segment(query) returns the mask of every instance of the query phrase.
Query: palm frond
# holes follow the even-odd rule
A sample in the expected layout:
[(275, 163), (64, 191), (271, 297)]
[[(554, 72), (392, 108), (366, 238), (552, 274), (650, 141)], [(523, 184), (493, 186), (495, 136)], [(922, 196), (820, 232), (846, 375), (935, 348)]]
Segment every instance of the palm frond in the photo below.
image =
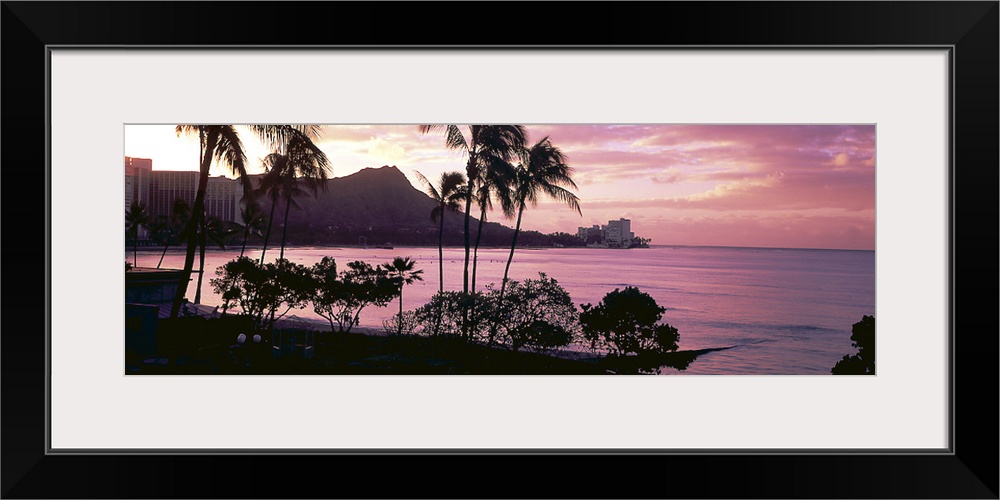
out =
[(414, 171), (418, 180), (425, 188), (427, 193), (431, 198), (440, 203), (444, 198), (433, 184), (421, 173), (415, 170)]
[(466, 154), (470, 153), (470, 146), (458, 125), (450, 125), (437, 124), (433, 125), (419, 125), (418, 130), (423, 134), (439, 130), (444, 129), (446, 148), (459, 150)]
[(296, 176), (301, 177), (307, 186), (315, 196), (320, 188), (324, 191), (328, 189), (327, 181), (332, 173), (332, 167), (326, 154), (303, 132), (293, 129), (288, 143), (287, 152), (290, 169), (294, 171)]
[(459, 187), (465, 183), (465, 179), (462, 173), (456, 171), (454, 172), (446, 172), (441, 174), (440, 183), (440, 190), (443, 198), (448, 198), (459, 189)]
[(192, 135), (198, 133), (202, 130), (203, 125), (177, 125), (175, 128), (175, 132), (178, 137), (186, 135)]
[(473, 141), (477, 153), (492, 155), (507, 161), (513, 161), (524, 147), (527, 140), (527, 135), (524, 127), (520, 125), (473, 125)]
[(561, 187), (553, 185), (544, 185), (542, 188), (548, 196), (559, 201), (566, 203), (568, 206), (579, 214), (582, 215), (579, 199), (576, 195)]
[(469, 150), (469, 146), (459, 127), (456, 125), (448, 125), (446, 132), (446, 145), (451, 149), (456, 149), (467, 153)]
[(243, 180), (245, 187), (249, 185), (249, 181), (246, 171), (246, 157), (243, 145), (235, 128), (231, 125), (223, 125), (221, 126), (215, 126), (213, 131), (216, 136), (216, 145), (213, 156), (218, 163), (228, 165), (234, 174), (239, 176)]

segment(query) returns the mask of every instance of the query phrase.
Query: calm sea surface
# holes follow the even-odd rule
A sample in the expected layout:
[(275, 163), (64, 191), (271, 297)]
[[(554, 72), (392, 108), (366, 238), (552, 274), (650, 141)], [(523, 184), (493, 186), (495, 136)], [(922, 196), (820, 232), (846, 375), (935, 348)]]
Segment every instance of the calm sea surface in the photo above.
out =
[[(832, 366), (844, 355), (856, 353), (850, 342), (851, 326), (865, 315), (875, 315), (875, 252), (867, 251), (809, 250), (701, 247), (658, 247), (628, 250), (577, 248), (517, 250), (510, 272), (511, 279), (537, 278), (540, 271), (557, 280), (569, 293), (578, 307), (581, 303), (597, 304), (608, 291), (634, 285), (666, 308), (662, 320), (679, 329), (681, 350), (736, 346), (732, 349), (701, 355), (685, 371), (665, 370), (670, 374), (829, 374)], [(308, 267), (327, 255), (335, 258), (339, 267), (354, 259), (376, 264), (391, 261), (394, 256), (410, 256), (424, 272), (424, 281), (404, 287), (403, 309), (413, 309), (426, 303), (439, 287), (437, 247), (381, 249), (299, 247), (286, 249), (285, 257)], [(476, 288), (501, 281), (509, 249), (480, 249)], [(239, 255), (238, 251), (210, 251), (206, 258), (202, 303), (213, 305), (222, 303), (207, 280), (215, 276), (215, 269)], [(446, 291), (462, 289), (464, 248), (444, 249), (444, 284)], [(386, 308), (366, 308), (361, 315), (362, 326), (380, 327), (383, 319), (397, 312), (398, 301)], [(161, 267), (182, 269), (184, 256), (182, 251), (168, 251)], [(139, 252), (139, 266), (155, 267), (161, 253), (149, 250)], [(319, 318), (309, 307), (289, 313), (302, 317)], [(267, 259), (277, 258), (277, 249), (268, 249)], [(193, 298), (196, 280), (192, 280), (188, 296)], [(247, 252), (250, 257), (259, 257), (260, 249)]]

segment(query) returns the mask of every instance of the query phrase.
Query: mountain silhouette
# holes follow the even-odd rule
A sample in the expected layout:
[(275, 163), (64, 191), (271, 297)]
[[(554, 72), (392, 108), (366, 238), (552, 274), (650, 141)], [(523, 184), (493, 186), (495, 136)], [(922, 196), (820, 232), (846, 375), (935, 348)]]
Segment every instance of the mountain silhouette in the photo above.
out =
[[(431, 220), (430, 215), (437, 202), (413, 186), (402, 172), (394, 166), (384, 166), (379, 168), (366, 168), (348, 176), (326, 180), (326, 191), (321, 189), (316, 197), (309, 194), (295, 199), (298, 209), (293, 206), (289, 215), (287, 237), (288, 245), (317, 245), (358, 244), (362, 240), (369, 245), (420, 245), (437, 246), (439, 225)], [(464, 246), (464, 213), (447, 212), (445, 216), (444, 242), (446, 246)], [(513, 236), (513, 228), (487, 221), (483, 228), (482, 246), (508, 246)], [(271, 245), (279, 242), (285, 207), (284, 202), (279, 201), (275, 211)], [(536, 232), (530, 232), (524, 244), (535, 245), (551, 245), (549, 238)], [(475, 241), (478, 218), (472, 217), (470, 221), (471, 241)], [(265, 212), (270, 212), (270, 200), (261, 198), (260, 203)], [(473, 204), (473, 215), (478, 214), (478, 209)]]

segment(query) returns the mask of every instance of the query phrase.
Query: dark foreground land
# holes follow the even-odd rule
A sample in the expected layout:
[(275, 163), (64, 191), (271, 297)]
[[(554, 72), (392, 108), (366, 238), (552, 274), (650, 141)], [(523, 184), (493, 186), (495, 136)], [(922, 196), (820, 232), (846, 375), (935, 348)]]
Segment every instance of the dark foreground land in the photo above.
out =
[(565, 375), (590, 375), (656, 373), (658, 367), (667, 366), (683, 369), (700, 354), (713, 350), (685, 351), (650, 357), (609, 358), (581, 354), (574, 357), (487, 347), (452, 337), (391, 336), (356, 333), (338, 333), (296, 329), (281, 329), (281, 350), (271, 343), (271, 334), (263, 333), (261, 343), (253, 343), (252, 335), (241, 345), (236, 340), (238, 333), (250, 331), (238, 318), (207, 320), (199, 317), (160, 321), (155, 351), (140, 353), (126, 351), (125, 373), (159, 375), (280, 375)]

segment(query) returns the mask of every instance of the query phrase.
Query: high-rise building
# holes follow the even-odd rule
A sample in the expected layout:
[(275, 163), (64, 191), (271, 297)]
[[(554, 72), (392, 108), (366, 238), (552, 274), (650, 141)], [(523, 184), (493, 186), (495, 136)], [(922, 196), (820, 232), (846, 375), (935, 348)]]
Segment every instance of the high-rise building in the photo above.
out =
[(196, 192), (199, 173), (194, 171), (155, 171), (153, 173), (150, 191), (151, 202), (150, 207), (150, 213), (154, 218), (162, 216), (170, 217), (175, 200), (180, 199), (186, 202), (189, 207), (193, 207)]
[(237, 221), (240, 210), (239, 206), (244, 192), (242, 183), (238, 180), (227, 178), (223, 176), (210, 177), (206, 188), (205, 205), (205, 212), (207, 216), (212, 216), (225, 221)]
[(126, 174), (125, 176), (124, 195), (124, 209), (127, 210), (129, 209), (132, 203), (135, 198), (134, 191), (134, 176)]
[(634, 237), (634, 233), (631, 232), (630, 221), (629, 219), (619, 218), (621, 219), (609, 221), (605, 229), (605, 241), (610, 246), (628, 246)]
[(578, 231), (577, 236), (581, 239), (586, 241), (596, 236), (599, 240), (603, 241), (604, 237), (602, 227), (598, 225), (594, 225), (591, 227), (578, 227)]
[(149, 196), (152, 170), (152, 160), (143, 158), (134, 158), (125, 156), (124, 161), (126, 184), (126, 209), (133, 202), (145, 204), (148, 208), (150, 204)]
[(590, 241), (594, 236), (598, 236), (599, 241), (609, 247), (623, 247), (627, 248), (631, 246), (635, 237), (634, 233), (631, 230), (631, 223), (630, 219), (621, 218), (618, 220), (611, 220), (605, 225), (594, 225), (590, 228), (584, 227), (578, 227), (577, 236), (583, 240)]
[[(192, 208), (197, 194), (199, 171), (174, 171), (152, 170), (152, 159), (125, 157), (125, 204), (126, 210), (133, 201), (144, 203), (152, 219), (162, 217), (170, 217), (175, 200), (183, 200)], [(243, 186), (240, 181), (219, 176), (209, 178), (206, 188), (204, 204), (206, 215), (216, 217), (225, 221), (238, 221), (241, 201), (243, 197)]]

